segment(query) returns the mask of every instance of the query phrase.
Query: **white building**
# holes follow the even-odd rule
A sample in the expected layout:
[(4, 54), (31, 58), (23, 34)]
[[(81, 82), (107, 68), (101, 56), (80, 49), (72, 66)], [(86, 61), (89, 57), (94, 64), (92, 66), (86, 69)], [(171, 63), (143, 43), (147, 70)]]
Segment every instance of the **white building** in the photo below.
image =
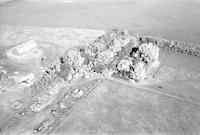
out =
[(18, 62), (22, 62), (31, 58), (35, 58), (39, 57), (42, 53), (42, 52), (38, 47), (38, 45), (34, 42), (36, 41), (30, 40), (26, 42), (16, 46), (17, 47), (14, 47), (10, 50), (7, 52), (7, 56), (11, 59), (13, 60), (17, 60)]
[(37, 44), (32, 40), (31, 40), (29, 41), (28, 41), (13, 48), (12, 52), (13, 54), (18, 56), (22, 56), (27, 53), (31, 51), (36, 48), (37, 48)]

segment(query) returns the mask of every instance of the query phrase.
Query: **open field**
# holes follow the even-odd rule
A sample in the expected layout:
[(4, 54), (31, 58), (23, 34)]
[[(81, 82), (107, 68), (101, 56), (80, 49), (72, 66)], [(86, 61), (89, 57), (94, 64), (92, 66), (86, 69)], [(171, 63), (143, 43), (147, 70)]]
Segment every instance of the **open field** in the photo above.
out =
[(0, 7), (0, 24), (20, 25), (39, 26), (66, 27), (70, 27), (102, 29), (118, 28), (127, 29), (134, 34), (139, 34), (157, 36), (169, 39), (173, 39), (181, 41), (191, 42), (200, 44), (200, 32), (199, 28), (200, 20), (200, 1), (196, 0), (177, 0), (173, 1), (159, 0), (130, 0), (120, 1), (116, 0), (102, 1), (93, 1), (89, 0), (81, 1), (77, 0), (73, 2), (69, 3), (68, 2), (62, 3), (62, 1), (57, 2), (53, 2), (46, 0), (48, 1), (22, 1), (17, 3), (5, 5)]
[(89, 134), (197, 134), (200, 132), (199, 125), (199, 110), (200, 106), (196, 106), (177, 100), (172, 99), (167, 97), (146, 92), (139, 88), (131, 87), (114, 82), (110, 81), (106, 81), (101, 85), (90, 95), (69, 115), (64, 118), (62, 124), (52, 133), (59, 134), (82, 134), (80, 133)]

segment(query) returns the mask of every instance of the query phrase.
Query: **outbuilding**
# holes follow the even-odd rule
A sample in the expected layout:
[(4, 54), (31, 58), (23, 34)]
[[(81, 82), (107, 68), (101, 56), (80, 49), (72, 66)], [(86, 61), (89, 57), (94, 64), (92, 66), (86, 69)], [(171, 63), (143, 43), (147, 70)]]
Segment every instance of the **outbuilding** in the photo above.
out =
[(18, 56), (22, 56), (27, 53), (31, 51), (36, 48), (37, 48), (37, 44), (34, 42), (36, 41), (30, 40), (13, 48), (12, 52), (13, 54)]

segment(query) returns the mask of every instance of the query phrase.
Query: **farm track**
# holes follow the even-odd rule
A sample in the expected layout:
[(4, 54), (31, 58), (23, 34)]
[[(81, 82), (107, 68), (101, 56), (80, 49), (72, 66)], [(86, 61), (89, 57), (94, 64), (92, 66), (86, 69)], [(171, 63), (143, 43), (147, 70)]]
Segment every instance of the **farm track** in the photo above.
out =
[[(56, 119), (55, 123), (50, 128), (46, 133), (49, 134), (53, 131), (57, 129), (59, 127), (60, 123), (62, 117), (65, 116), (65, 117), (68, 116), (72, 111), (73, 113), (73, 111), (81, 102), (82, 101), (87, 97), (85, 96), (87, 96), (92, 93), (94, 89), (101, 83), (102, 83), (103, 79), (102, 81), (102, 78), (99, 78), (95, 76), (95, 77), (89, 80), (90, 81), (86, 81), (83, 83), (86, 83), (92, 81), (97, 80), (94, 86), (95, 87), (93, 87), (88, 90), (87, 91), (82, 98), (79, 99), (81, 100), (79, 100), (72, 106), (70, 110), (69, 110), (64, 114), (62, 114), (64, 115)], [(82, 83), (78, 85), (84, 84)]]
[(190, 104), (192, 104), (200, 107), (200, 103), (186, 98), (184, 98), (170, 94), (163, 92), (152, 89), (145, 86), (140, 85), (138, 84), (134, 84), (134, 85), (129, 82), (124, 82), (126, 81), (115, 79), (117, 78), (110, 77), (105, 79), (109, 80), (114, 81), (125, 85), (131, 87), (140, 89), (140, 90), (154, 94), (160, 95), (166, 97), (176, 100), (177, 100), (189, 103)]

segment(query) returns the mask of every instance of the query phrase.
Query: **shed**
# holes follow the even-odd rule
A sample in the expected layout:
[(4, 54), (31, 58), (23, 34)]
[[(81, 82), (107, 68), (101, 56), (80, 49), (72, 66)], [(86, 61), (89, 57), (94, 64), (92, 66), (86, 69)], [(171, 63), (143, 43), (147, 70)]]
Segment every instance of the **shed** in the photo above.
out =
[(19, 45), (15, 47), (14, 47), (12, 52), (14, 55), (21, 56), (25, 54), (26, 54), (26, 53), (31, 51), (37, 47), (37, 43), (36, 45), (35, 41), (31, 40), (28, 41)]

